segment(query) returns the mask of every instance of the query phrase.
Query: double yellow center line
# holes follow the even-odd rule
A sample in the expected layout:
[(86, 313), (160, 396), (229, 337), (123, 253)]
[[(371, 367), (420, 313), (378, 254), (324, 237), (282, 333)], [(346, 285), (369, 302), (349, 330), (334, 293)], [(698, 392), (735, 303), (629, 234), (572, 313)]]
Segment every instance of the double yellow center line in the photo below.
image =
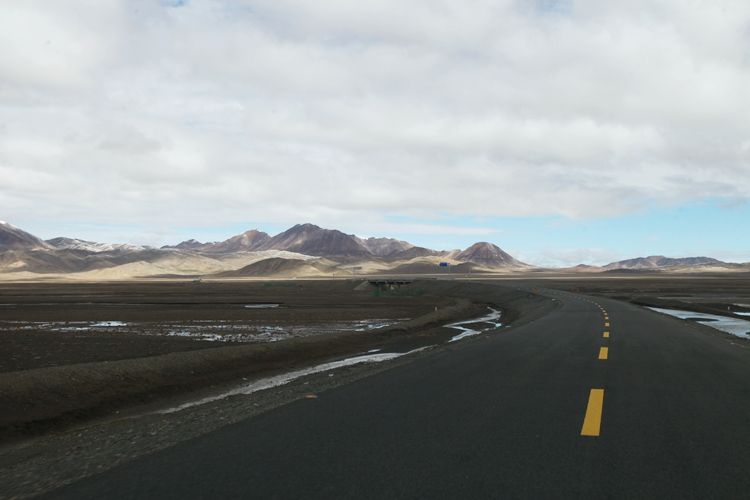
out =
[[(592, 388), (590, 391), (588, 402), (581, 431), (581, 436), (588, 436), (597, 437), (600, 435), (604, 398), (604, 388)], [(608, 347), (601, 346), (599, 351), (598, 360), (607, 360), (609, 351)], [(607, 312), (602, 306), (598, 306), (604, 314), (604, 326), (608, 329), (610, 326), (609, 317)], [(606, 339), (610, 339), (610, 331), (604, 331), (602, 337)]]

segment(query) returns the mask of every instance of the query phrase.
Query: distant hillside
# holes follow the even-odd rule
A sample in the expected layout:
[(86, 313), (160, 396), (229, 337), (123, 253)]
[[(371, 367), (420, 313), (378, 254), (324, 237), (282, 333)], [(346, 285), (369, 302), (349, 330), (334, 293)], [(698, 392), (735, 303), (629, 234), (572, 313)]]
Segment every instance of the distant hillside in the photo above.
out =
[(494, 244), (486, 242), (478, 242), (456, 255), (455, 260), (466, 262), (472, 262), (490, 268), (515, 267), (527, 267), (529, 266), (517, 260)]
[(234, 271), (228, 271), (216, 274), (216, 277), (232, 278), (245, 277), (260, 277), (275, 276), (284, 277), (307, 276), (313, 276), (332, 273), (331, 268), (313, 261), (297, 259), (288, 259), (275, 257), (255, 262)]
[(24, 249), (28, 250), (35, 249), (44, 249), (50, 247), (46, 243), (39, 238), (16, 227), (4, 221), (0, 221), (0, 250), (19, 249)]
[(375, 256), (386, 257), (402, 253), (414, 247), (413, 245), (407, 242), (390, 238), (377, 238), (371, 237), (366, 239), (360, 239), (363, 245)]
[[(266, 277), (319, 277), (350, 274), (425, 274), (487, 272), (517, 272), (539, 270), (518, 260), (494, 244), (487, 242), (478, 242), (463, 250), (438, 251), (414, 245), (405, 241), (386, 237), (365, 239), (333, 229), (325, 229), (312, 224), (298, 224), (272, 237), (264, 232), (254, 229), (218, 242), (203, 243), (192, 238), (173, 246), (155, 248), (125, 244), (100, 243), (69, 237), (58, 237), (45, 241), (3, 221), (0, 225), (0, 272), (9, 279), (50, 275), (68, 276), (78, 279), (122, 279), (159, 276)], [(669, 273), (748, 272), (750, 265), (725, 263), (709, 257), (670, 258), (662, 256), (650, 256), (610, 263), (603, 267), (588, 266), (560, 269), (545, 269), (544, 272), (609, 273), (637, 273), (662, 272)], [(440, 267), (441, 262), (447, 263), (448, 267)]]
[(184, 241), (174, 246), (164, 246), (163, 249), (175, 249), (195, 251), (210, 253), (230, 253), (256, 250), (271, 237), (268, 234), (254, 229), (232, 237), (226, 240), (219, 242), (202, 243), (194, 239)]
[(624, 269), (635, 270), (655, 270), (679, 267), (687, 267), (713, 265), (720, 266), (728, 265), (716, 259), (704, 257), (671, 258), (663, 256), (649, 256), (629, 259), (611, 263), (604, 266), (604, 270), (620, 270)]
[(387, 259), (392, 260), (409, 260), (420, 257), (426, 257), (431, 256), (440, 255), (440, 252), (439, 252), (422, 247), (413, 246), (413, 247), (404, 250), (387, 256)]
[(261, 245), (271, 238), (267, 233), (256, 230), (250, 230), (221, 242), (212, 244), (203, 250), (212, 252), (223, 253), (227, 253), (243, 251), (251, 251), (259, 249)]
[(213, 245), (213, 243), (202, 243), (194, 239), (190, 239), (173, 246), (163, 246), (162, 249), (171, 249), (190, 250), (200, 250), (209, 246)]
[(138, 251), (148, 249), (148, 247), (138, 245), (124, 244), (100, 243), (73, 238), (61, 237), (46, 240), (47, 244), (57, 249), (78, 250), (95, 253), (118, 251)]
[(485, 269), (523, 268), (527, 267), (491, 243), (477, 243), (463, 251), (436, 251), (392, 238), (361, 238), (332, 229), (325, 229), (312, 224), (298, 224), (272, 237), (258, 230), (250, 230), (220, 242), (203, 243), (193, 239), (159, 249), (122, 244), (99, 243), (73, 238), (57, 237), (46, 242), (7, 223), (0, 226), (0, 272), (12, 273), (23, 272), (38, 274), (76, 274), (85, 278), (99, 279), (160, 275), (211, 275), (219, 277), (266, 276), (319, 276), (358, 269), (376, 273), (432, 273), (446, 271), (437, 264), (443, 261), (451, 263), (452, 272), (468, 272), (477, 267)]
[(357, 236), (346, 234), (340, 231), (324, 229), (312, 224), (299, 224), (265, 241), (257, 249), (262, 250), (284, 250), (314, 256), (339, 257), (343, 256), (354, 257), (365, 257), (373, 255)]

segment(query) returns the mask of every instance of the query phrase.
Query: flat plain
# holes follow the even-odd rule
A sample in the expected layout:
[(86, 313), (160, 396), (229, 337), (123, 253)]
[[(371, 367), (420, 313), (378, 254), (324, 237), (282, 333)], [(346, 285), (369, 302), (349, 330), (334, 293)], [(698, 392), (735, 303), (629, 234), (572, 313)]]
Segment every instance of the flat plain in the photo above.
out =
[[(3, 329), (4, 363), (17, 368), (0, 373), (0, 384), (15, 391), (16, 398), (3, 405), (5, 447), (0, 455), (0, 474), (10, 496), (42, 493), (82, 479), (82, 489), (71, 487), (61, 495), (110, 494), (137, 469), (160, 471), (155, 479), (192, 465), (175, 462), (176, 457), (215, 452), (216, 440), (253, 440), (272, 451), (287, 435), (261, 436), (268, 424), (284, 427), (290, 440), (318, 449), (321, 440), (294, 434), (295, 422), (309, 421), (310, 432), (335, 444), (345, 435), (367, 441), (356, 423), (370, 418), (373, 432), (396, 447), (424, 445), (428, 433), (433, 447), (457, 445), (447, 433), (440, 439), (425, 427), (399, 437), (401, 424), (444, 413), (453, 415), (445, 423), (463, 421), (467, 443), (488, 432), (508, 454), (493, 458), (500, 464), (537, 451), (536, 444), (524, 440), (547, 425), (559, 449), (590, 459), (593, 443), (580, 450), (572, 439), (577, 436), (590, 384), (606, 388), (602, 445), (621, 441), (610, 453), (642, 454), (645, 449), (630, 431), (643, 428), (642, 418), (656, 419), (652, 430), (679, 441), (706, 422), (675, 417), (695, 413), (692, 398), (705, 399), (705, 418), (734, 422), (733, 411), (704, 388), (716, 385), (715, 377), (728, 382), (722, 393), (742, 392), (744, 362), (750, 341), (689, 321), (680, 321), (643, 309), (650, 306), (745, 318), (750, 309), (748, 274), (680, 275), (641, 274), (583, 276), (534, 274), (492, 279), (464, 276), (447, 279), (422, 279), (393, 290), (375, 288), (364, 280), (325, 280), (198, 282), (191, 281), (79, 284), (58, 283), (7, 285), (0, 292), (0, 323), (37, 325), (27, 329)], [(401, 353), (423, 350), (390, 362), (328, 369), (274, 388), (214, 401), (169, 414), (153, 413), (160, 408), (220, 393), (230, 387), (321, 363), (374, 352)], [(237, 477), (245, 452), (234, 450), (236, 462), (216, 463), (223, 470), (194, 471), (195, 478), (230, 495), (250, 487)], [(457, 332), (447, 324), (484, 315), (489, 306), (501, 310), (503, 326), (458, 342), (449, 342)], [(265, 493), (291, 492), (311, 484), (322, 498), (334, 483), (313, 484), (321, 469), (300, 465), (300, 482), (265, 484)], [(686, 367), (694, 381), (655, 404), (651, 393), (663, 391), (656, 374), (684, 379)], [(221, 324), (226, 339), (169, 334), (192, 323), (199, 330)], [(270, 325), (293, 334), (274, 341), (247, 332)], [(459, 489), (458, 476), (430, 476), (430, 484)], [(517, 491), (524, 473), (501, 477), (508, 491)], [(368, 482), (350, 483), (351, 473), (335, 480), (361, 493)], [(495, 423), (480, 434), (466, 434), (476, 425), (483, 428), (485, 416)], [(396, 472), (373, 468), (370, 480), (379, 480)], [(745, 442), (728, 428), (719, 436), (721, 440)], [(555, 491), (555, 484), (541, 482), (533, 487), (541, 493)], [(63, 405), (54, 391), (80, 394)], [(546, 464), (550, 471), (567, 469), (566, 461)], [(304, 406), (308, 396), (331, 403)], [(22, 421), (36, 411), (51, 418)], [(603, 346), (610, 348), (608, 359), (595, 358)], [(701, 444), (717, 437), (703, 434), (693, 436)], [(107, 387), (87, 385), (108, 376)], [(206, 474), (227, 481), (214, 487)], [(565, 483), (566, 492), (581, 493), (573, 483)], [(143, 487), (161, 488), (156, 481), (144, 480)], [(343, 440), (340, 454), (354, 453)], [(398, 420), (379, 414), (392, 408)], [(41, 470), (55, 470), (40, 482)], [(536, 422), (535, 414), (555, 419)], [(672, 471), (671, 454), (663, 462)], [(724, 483), (712, 486), (731, 492)]]

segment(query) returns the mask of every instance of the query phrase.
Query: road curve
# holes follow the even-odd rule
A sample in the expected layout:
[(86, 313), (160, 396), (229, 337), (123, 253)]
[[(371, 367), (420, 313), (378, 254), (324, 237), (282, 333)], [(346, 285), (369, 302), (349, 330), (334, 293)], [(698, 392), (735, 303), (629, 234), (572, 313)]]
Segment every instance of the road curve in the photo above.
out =
[(48, 498), (462, 498), (746, 498), (750, 491), (750, 349), (722, 335), (627, 303), (545, 290), (560, 300), (561, 307), (532, 323), (452, 345), (404, 365), (243, 421), (49, 493)]

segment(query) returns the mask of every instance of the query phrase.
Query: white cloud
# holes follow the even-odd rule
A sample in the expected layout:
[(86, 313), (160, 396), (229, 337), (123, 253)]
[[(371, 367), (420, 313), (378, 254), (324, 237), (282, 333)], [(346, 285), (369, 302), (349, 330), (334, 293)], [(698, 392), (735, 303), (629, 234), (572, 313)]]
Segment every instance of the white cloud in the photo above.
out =
[(243, 222), (249, 220), (288, 223), (307, 220), (371, 232), (384, 227), (387, 214), (418, 216), (435, 213), (480, 216), (527, 215), (603, 216), (631, 212), (646, 203), (669, 204), (709, 197), (744, 200), (750, 197), (750, 112), (750, 4), (743, 1), (698, 2), (643, 0), (624, 3), (585, 1), (392, 1), (368, 2), (277, 0), (163, 2), (73, 0), (65, 3), (36, 0), (8, 0), (0, 4), (0, 209), (8, 220), (63, 219), (89, 223), (117, 222), (154, 226)]

